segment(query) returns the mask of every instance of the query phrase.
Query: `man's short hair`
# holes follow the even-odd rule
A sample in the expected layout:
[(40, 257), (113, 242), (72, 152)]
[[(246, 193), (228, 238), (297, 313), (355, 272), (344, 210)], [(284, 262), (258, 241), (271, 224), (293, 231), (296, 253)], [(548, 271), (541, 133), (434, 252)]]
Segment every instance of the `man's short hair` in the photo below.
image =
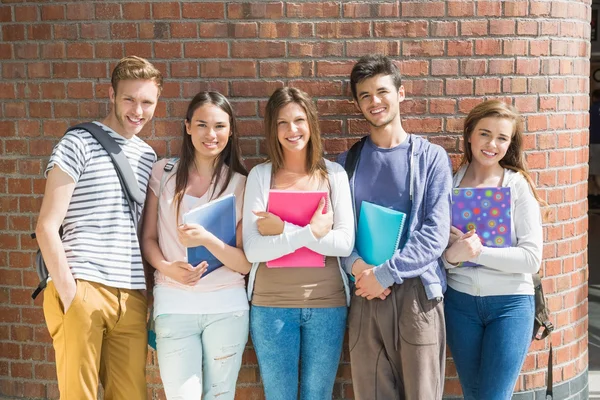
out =
[(163, 78), (161, 72), (152, 64), (147, 60), (143, 58), (135, 56), (128, 56), (120, 60), (112, 72), (111, 81), (112, 87), (116, 94), (118, 83), (123, 80), (151, 80), (155, 82), (158, 87), (160, 95), (163, 84)]
[(387, 57), (379, 54), (380, 55), (369, 55), (361, 57), (353, 68), (350, 77), (351, 89), (354, 99), (357, 100), (356, 85), (366, 79), (371, 78), (377, 75), (391, 75), (397, 91), (401, 85), (401, 75), (399, 69), (393, 61)]

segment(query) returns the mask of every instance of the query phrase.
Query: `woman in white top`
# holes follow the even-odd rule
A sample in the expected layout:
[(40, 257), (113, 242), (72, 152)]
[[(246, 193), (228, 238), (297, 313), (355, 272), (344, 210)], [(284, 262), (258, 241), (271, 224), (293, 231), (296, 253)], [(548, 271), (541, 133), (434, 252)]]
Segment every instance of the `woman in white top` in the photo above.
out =
[[(445, 310), (448, 342), (455, 362), (465, 399), (505, 400), (510, 398), (531, 341), (535, 308), (532, 275), (540, 269), (543, 241), (540, 205), (546, 204), (538, 195), (526, 168), (522, 146), (523, 140), (522, 120), (516, 109), (499, 101), (494, 100), (481, 103), (470, 112), (465, 121), (464, 130), (465, 150), (462, 165), (454, 178), (454, 187), (476, 188), (485, 187), (508, 187), (511, 194), (510, 217), (512, 246), (503, 248), (484, 247), (476, 231), (463, 232), (452, 226), (450, 244), (442, 257), (447, 270), (448, 289), (445, 295)], [(474, 262), (476, 266), (461, 266), (466, 261)]]
[[(232, 107), (224, 96), (216, 92), (199, 92), (188, 105), (182, 137), (181, 155), (174, 170), (165, 169), (168, 160), (163, 160), (154, 166), (150, 182), (150, 190), (146, 204), (143, 235), (143, 254), (155, 269), (154, 312), (158, 358), (163, 385), (168, 399), (194, 400), (205, 399), (233, 400), (243, 352), (248, 338), (249, 310), (243, 275), (251, 269), (241, 247), (241, 216), (245, 181), (247, 173), (242, 163), (237, 131)], [(214, 200), (232, 193), (236, 199), (237, 235), (237, 248), (225, 243), (199, 225), (182, 223), (182, 215)], [(186, 247), (204, 246), (224, 265), (205, 275), (208, 264), (204, 261), (197, 265), (190, 265), (187, 260)]]
[[(243, 231), (244, 247), (248, 259), (253, 265), (249, 278), (248, 290), (252, 303), (250, 328), (267, 400), (286, 400), (299, 398), (307, 400), (331, 398), (345, 331), (349, 295), (346, 275), (340, 266), (338, 257), (349, 256), (354, 244), (354, 221), (348, 180), (345, 170), (339, 165), (324, 159), (316, 108), (308, 94), (294, 88), (281, 88), (274, 92), (267, 103), (265, 115), (266, 144), (269, 162), (256, 166), (248, 176), (244, 204)], [(298, 226), (283, 221), (274, 214), (267, 212), (267, 203), (270, 189), (301, 191), (324, 191), (328, 193), (327, 203), (322, 199), (309, 224)], [(268, 268), (265, 263), (293, 252), (303, 247), (325, 256), (324, 268), (303, 266), (280, 268)]]

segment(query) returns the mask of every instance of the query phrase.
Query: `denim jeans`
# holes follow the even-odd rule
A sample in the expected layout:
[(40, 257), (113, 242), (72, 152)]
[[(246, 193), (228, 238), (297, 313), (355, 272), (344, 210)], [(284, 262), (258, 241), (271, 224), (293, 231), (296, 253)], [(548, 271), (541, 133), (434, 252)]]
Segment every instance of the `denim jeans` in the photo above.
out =
[(160, 314), (155, 321), (155, 329), (157, 337), (157, 352), (161, 376), (167, 399), (172, 400), (193, 400), (204, 399), (233, 400), (243, 352), (248, 339), (249, 311), (237, 311), (232, 313), (194, 315), (176, 314)]
[(447, 332), (447, 341), (456, 365), (465, 400), (506, 400), (511, 398), (514, 387), (532, 339), (533, 324), (535, 304), (533, 295), (471, 296), (448, 287), (445, 297), (445, 309)]
[(346, 323), (347, 307), (319, 308), (284, 308), (252, 306), (250, 327), (252, 339), (257, 356), (265, 393), (266, 400), (298, 400), (298, 389), (300, 385), (300, 400), (316, 400), (331, 399), (336, 375), (340, 359)]

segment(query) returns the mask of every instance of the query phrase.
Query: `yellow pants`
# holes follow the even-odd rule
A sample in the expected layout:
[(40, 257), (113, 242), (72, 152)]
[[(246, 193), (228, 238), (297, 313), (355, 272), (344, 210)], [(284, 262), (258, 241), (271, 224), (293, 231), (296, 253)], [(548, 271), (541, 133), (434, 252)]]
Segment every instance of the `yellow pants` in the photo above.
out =
[(147, 301), (141, 291), (112, 288), (98, 283), (81, 280), (76, 280), (77, 288), (75, 297), (69, 309), (64, 314), (62, 304), (53, 282), (49, 282), (44, 294), (43, 308), (46, 321), (54, 346), (60, 396), (60, 400), (96, 400), (98, 391), (98, 381), (102, 383), (106, 400), (147, 400), (145, 371), (147, 352), (147, 333), (146, 329)]

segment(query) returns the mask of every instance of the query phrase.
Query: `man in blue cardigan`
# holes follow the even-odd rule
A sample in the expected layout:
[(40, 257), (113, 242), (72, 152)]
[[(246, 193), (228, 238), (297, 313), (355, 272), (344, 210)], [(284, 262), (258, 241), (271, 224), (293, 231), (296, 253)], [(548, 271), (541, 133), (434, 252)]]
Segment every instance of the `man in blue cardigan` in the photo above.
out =
[[(358, 160), (350, 181), (356, 220), (360, 214), (361, 204), (365, 201), (406, 213), (407, 218), (398, 247), (391, 258), (379, 265), (371, 265), (365, 262), (355, 248), (351, 256), (344, 260), (345, 269), (356, 280), (356, 292), (352, 299), (349, 317), (349, 341), (354, 392), (358, 399), (442, 399), (446, 348), (443, 297), (446, 287), (445, 273), (439, 259), (448, 242), (450, 227), (450, 209), (452, 178), (451, 164), (444, 149), (404, 130), (401, 123), (400, 104), (406, 97), (398, 68), (388, 57), (376, 55), (362, 57), (352, 69), (350, 81), (355, 104), (370, 126), (370, 134), (358, 151)], [(340, 155), (338, 162), (345, 166), (348, 152)]]

